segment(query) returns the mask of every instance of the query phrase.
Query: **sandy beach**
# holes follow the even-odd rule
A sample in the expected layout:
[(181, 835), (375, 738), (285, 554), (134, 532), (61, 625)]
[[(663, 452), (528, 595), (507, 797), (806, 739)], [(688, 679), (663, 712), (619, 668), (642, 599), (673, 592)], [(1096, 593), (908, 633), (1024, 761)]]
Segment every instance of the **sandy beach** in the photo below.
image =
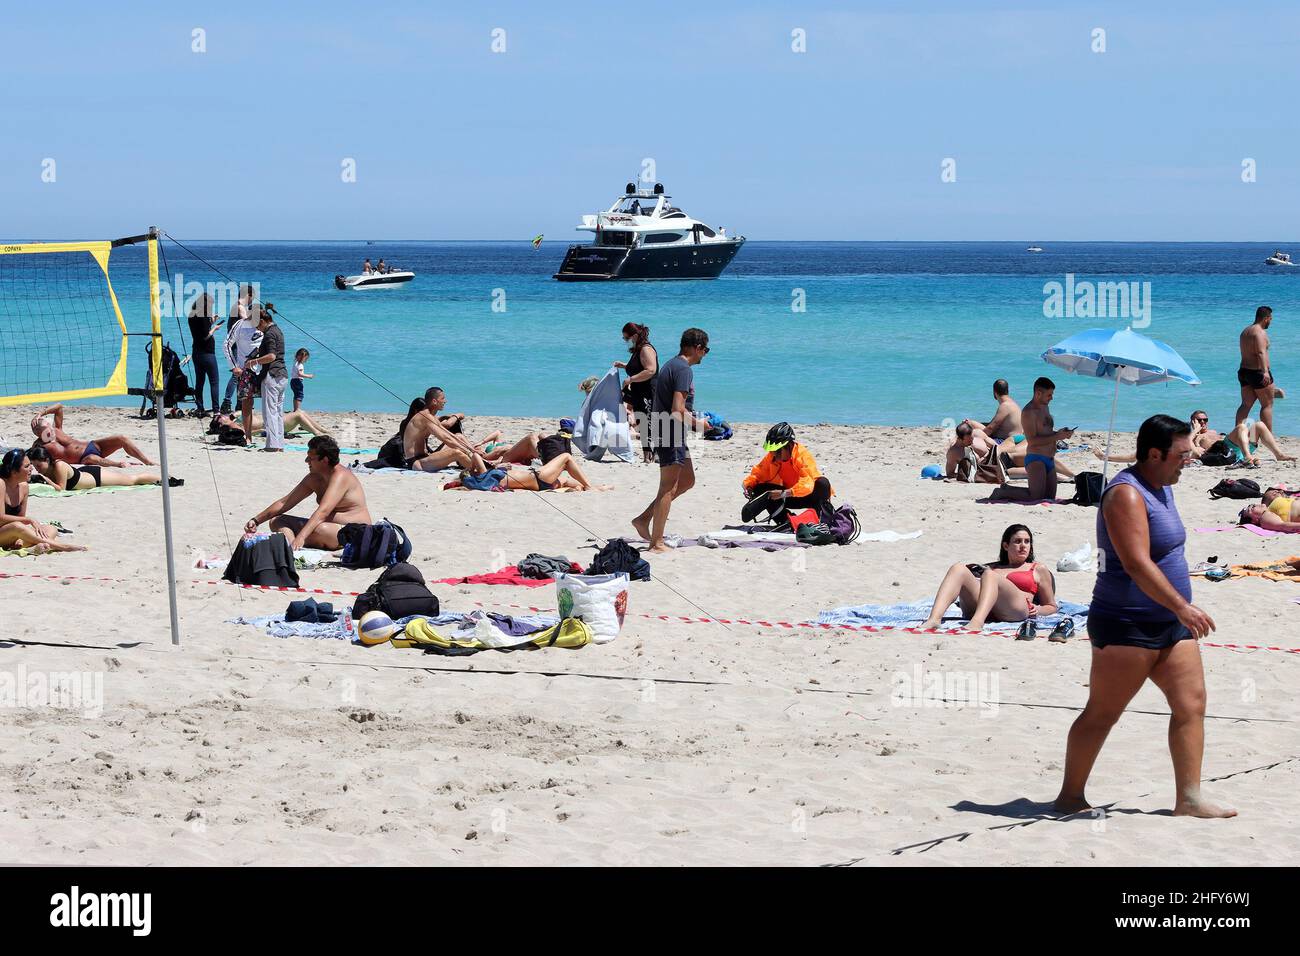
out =
[[(865, 531), (923, 532), (919, 538), (787, 551), (685, 549), (651, 559), (654, 581), (633, 584), (623, 633), (609, 645), (447, 659), (393, 648), (269, 636), (230, 618), (283, 612), (291, 595), (236, 588), (193, 566), (196, 557), (228, 557), (244, 522), (304, 475), (302, 452), (270, 455), (213, 446), (190, 419), (169, 423), (171, 470), (187, 482), (173, 493), (182, 647), (170, 646), (159, 489), (31, 499), (29, 514), (68, 526), (86, 553), (0, 558), (0, 675), (82, 672), (102, 677), (103, 712), (95, 716), (47, 707), (9, 709), (0, 724), (5, 784), (0, 800), (0, 862), (38, 864), (473, 864), (1252, 865), (1293, 863), (1300, 850), (1289, 807), (1300, 785), (1296, 698), (1300, 654), (1207, 645), (1300, 645), (1300, 587), (1256, 578), (1215, 583), (1194, 578), (1195, 599), (1219, 625), (1202, 650), (1209, 696), (1204, 773), (1207, 793), (1241, 810), (1236, 820), (1200, 821), (1168, 816), (1173, 799), (1164, 698), (1148, 683), (1110, 737), (1088, 789), (1109, 814), (1052, 820), (1068, 726), (1086, 699), (1090, 647), (1083, 631), (1065, 645), (1006, 636), (788, 628), (834, 606), (928, 600), (950, 562), (995, 560), (1001, 530), (1018, 521), (1032, 528), (1042, 562), (1094, 542), (1094, 508), (978, 504), (990, 487), (919, 480), (921, 466), (943, 461), (942, 430), (826, 425), (797, 427), (842, 500), (855, 504)], [(412, 561), (430, 578), (480, 573), (538, 552), (589, 563), (596, 538), (631, 533), (627, 521), (654, 495), (655, 465), (591, 463), (588, 474), (617, 490), (600, 494), (444, 493), (441, 479), (388, 473), (362, 477), (372, 514), (401, 523), (416, 544)], [(1300, 539), (1189, 529), (1233, 522), (1239, 503), (1210, 500), (1205, 490), (1227, 475), (1300, 485), (1300, 468), (1272, 463), (1253, 473), (1189, 467), (1175, 493), (1188, 532), (1187, 559), (1250, 562), (1300, 553)], [(739, 425), (731, 442), (694, 444), (699, 485), (673, 508), (670, 532), (696, 534), (738, 521), (740, 480), (760, 455), (765, 424)], [(435, 585), (446, 610), (555, 608), (555, 588)], [(976, 674), (997, 696), (982, 707), (896, 699), (899, 682), (930, 674)], [(84, 439), (123, 431), (157, 454), (156, 425), (126, 409), (70, 407), (66, 430)], [(320, 415), (341, 440), (373, 448), (394, 432), (396, 415)], [(328, 568), (302, 571), (303, 587), (363, 591), (379, 573)], [(28, 444), (31, 409), (0, 408), (0, 441)], [(553, 430), (553, 420), (470, 418), (469, 432)], [(1095, 574), (1059, 572), (1058, 596), (1087, 604)], [(656, 615), (773, 621), (771, 626), (659, 620)], [(1101, 470), (1086, 450), (1062, 455), (1075, 470)]]

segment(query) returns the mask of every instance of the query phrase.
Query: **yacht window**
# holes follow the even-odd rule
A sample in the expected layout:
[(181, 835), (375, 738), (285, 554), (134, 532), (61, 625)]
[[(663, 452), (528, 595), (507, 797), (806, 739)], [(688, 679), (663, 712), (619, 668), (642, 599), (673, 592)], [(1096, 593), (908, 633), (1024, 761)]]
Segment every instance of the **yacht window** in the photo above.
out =
[(679, 233), (654, 233), (646, 236), (644, 240), (644, 244), (658, 244), (676, 242), (681, 241), (682, 237)]
[(717, 235), (715, 231), (703, 223), (699, 223), (696, 227), (701, 235), (708, 238), (713, 238)]
[(607, 246), (632, 246), (634, 233), (624, 231), (602, 230), (599, 235), (599, 244)]

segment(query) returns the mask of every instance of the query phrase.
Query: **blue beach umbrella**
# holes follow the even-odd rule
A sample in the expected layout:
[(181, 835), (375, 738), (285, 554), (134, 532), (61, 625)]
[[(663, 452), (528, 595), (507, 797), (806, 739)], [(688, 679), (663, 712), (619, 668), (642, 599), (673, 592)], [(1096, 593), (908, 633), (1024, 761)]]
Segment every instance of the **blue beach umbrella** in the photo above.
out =
[(1051, 347), (1041, 355), (1045, 361), (1073, 373), (1089, 377), (1114, 380), (1115, 384), (1106, 445), (1106, 459), (1103, 464), (1103, 486), (1107, 475), (1120, 382), (1141, 385), (1172, 381), (1181, 381), (1193, 386), (1201, 384), (1200, 379), (1181, 356), (1166, 344), (1126, 329), (1122, 330), (1108, 329), (1091, 329), (1076, 334)]

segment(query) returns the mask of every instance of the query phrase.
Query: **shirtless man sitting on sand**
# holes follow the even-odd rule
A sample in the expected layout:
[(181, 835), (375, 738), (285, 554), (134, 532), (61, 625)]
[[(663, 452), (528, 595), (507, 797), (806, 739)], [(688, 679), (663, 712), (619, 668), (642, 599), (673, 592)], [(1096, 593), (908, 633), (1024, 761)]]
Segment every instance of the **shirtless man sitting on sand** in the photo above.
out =
[(963, 423), (996, 442), (1000, 442), (1012, 437), (1017, 445), (1023, 440), (1022, 425), (1022, 409), (1009, 395), (1009, 383), (1004, 379), (998, 379), (993, 384), (993, 394), (998, 403), (998, 408), (993, 418), (987, 423), (966, 419)]
[(1031, 501), (1050, 500), (1056, 497), (1057, 479), (1055, 456), (1058, 442), (1073, 437), (1073, 429), (1056, 429), (1049, 408), (1055, 389), (1054, 382), (1044, 376), (1034, 382), (1034, 399), (1023, 408), (1022, 421), (1026, 442), (1024, 465), (1028, 479), (1028, 488), (1011, 487), (1005, 484), (996, 488), (990, 496), (991, 500), (1010, 500)]
[(1270, 342), (1267, 332), (1272, 320), (1272, 309), (1268, 306), (1259, 306), (1257, 310), (1254, 322), (1240, 333), (1239, 340), (1241, 363), (1237, 375), (1241, 391), (1241, 402), (1235, 416), (1235, 425), (1240, 425), (1249, 416), (1256, 400), (1260, 405), (1259, 419), (1269, 431), (1273, 432), (1273, 403), (1275, 398), (1285, 398), (1284, 392), (1275, 386), (1269, 355)]
[[(90, 441), (75, 439), (63, 431), (63, 404), (57, 404), (45, 409), (32, 419), (31, 428), (34, 434), (53, 459), (75, 465), (98, 465), (102, 467), (126, 467), (129, 463), (108, 459), (108, 455), (124, 450), (129, 456), (146, 465), (155, 465), (132, 440), (120, 434)], [(54, 415), (53, 425), (46, 423), (44, 419), (48, 415)]]
[[(403, 457), (406, 469), (422, 471), (435, 471), (454, 465), (467, 469), (474, 469), (477, 452), (461, 435), (453, 433), (438, 415), (447, 402), (442, 389), (434, 387), (426, 391), (425, 408), (410, 417), (402, 433)], [(441, 444), (437, 449), (430, 451), (430, 440), (435, 440)]]
[[(351, 523), (372, 524), (362, 486), (350, 469), (339, 464), (339, 449), (335, 440), (327, 436), (316, 436), (309, 441), (306, 459), (308, 474), (285, 496), (274, 502), (245, 524), (245, 533), (255, 533), (259, 525), (270, 518), (270, 530), (282, 534), (291, 539), (293, 551), (301, 550), (305, 546), (334, 551), (341, 547), (338, 534), (342, 526)], [(315, 494), (318, 504), (310, 517), (304, 518), (285, 514), (311, 494)]]
[(501, 431), (495, 431), (483, 438), (472, 442), (466, 437), (464, 427), (467, 417), (462, 413), (444, 413), (447, 402), (445, 392), (440, 388), (432, 387), (425, 394), (426, 409), (434, 415), (439, 423), (450, 432), (460, 437), (487, 462), (501, 462), (527, 465), (539, 457), (538, 444), (542, 436), (535, 432), (528, 433), (508, 448), (500, 439), (504, 436)]

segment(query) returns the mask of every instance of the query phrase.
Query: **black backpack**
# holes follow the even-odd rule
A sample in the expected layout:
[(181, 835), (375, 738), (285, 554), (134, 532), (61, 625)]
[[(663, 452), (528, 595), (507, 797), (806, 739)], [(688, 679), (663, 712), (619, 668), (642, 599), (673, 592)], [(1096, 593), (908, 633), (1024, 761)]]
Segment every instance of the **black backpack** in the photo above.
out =
[(356, 569), (369, 569), (389, 566), (406, 560), (412, 554), (413, 546), (403, 529), (384, 518), (375, 524), (350, 523), (339, 529), (338, 538), (343, 551), (340, 563), (345, 567)]
[(435, 617), (439, 614), (439, 601), (426, 586), (421, 572), (410, 563), (399, 562), (386, 569), (365, 593), (357, 597), (352, 610), (353, 619), (358, 619), (371, 611), (382, 611), (394, 620), (415, 615)]
[(1085, 506), (1099, 506), (1104, 490), (1102, 473), (1092, 472), (1080, 472), (1074, 478), (1076, 489), (1072, 500), (1074, 504)]
[(1226, 442), (1221, 439), (1211, 444), (1207, 450), (1203, 452), (1199, 459), (1202, 465), (1214, 467), (1221, 467), (1233, 464), (1236, 460), (1236, 456), (1228, 450)]
[(1240, 500), (1262, 498), (1262, 492), (1259, 485), (1251, 479), (1223, 479), (1215, 486), (1207, 491), (1212, 499), (1227, 498)]
[(585, 573), (589, 575), (626, 573), (631, 580), (647, 581), (651, 579), (649, 563), (640, 557), (640, 551), (622, 539), (615, 538), (608, 541), (599, 551)]

